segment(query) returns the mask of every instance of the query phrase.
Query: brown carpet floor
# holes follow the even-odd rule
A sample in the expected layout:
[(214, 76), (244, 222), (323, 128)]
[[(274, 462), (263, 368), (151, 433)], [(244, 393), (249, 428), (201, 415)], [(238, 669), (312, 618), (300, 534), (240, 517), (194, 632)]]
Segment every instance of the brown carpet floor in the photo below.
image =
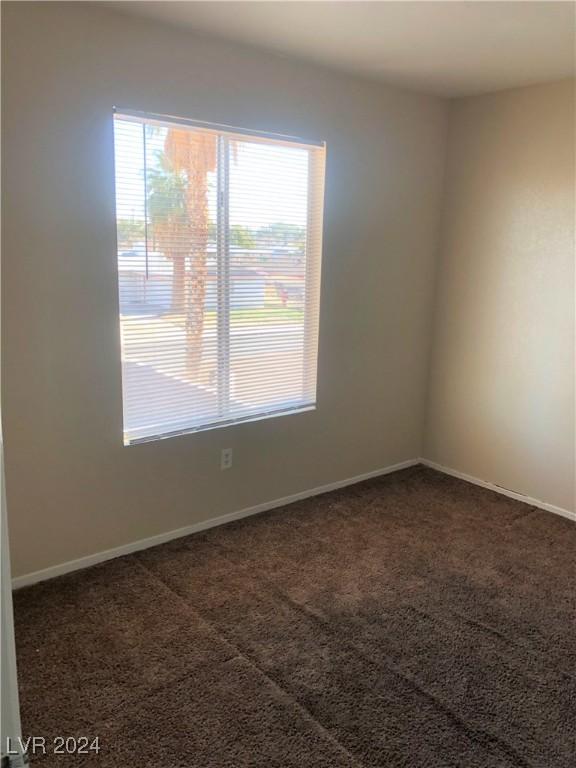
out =
[(221, 527), (17, 592), (15, 597), (18, 655), (25, 734), (100, 736), (99, 755), (37, 758), (37, 765), (115, 768), (573, 768), (576, 763), (576, 526), (569, 521), (419, 466)]

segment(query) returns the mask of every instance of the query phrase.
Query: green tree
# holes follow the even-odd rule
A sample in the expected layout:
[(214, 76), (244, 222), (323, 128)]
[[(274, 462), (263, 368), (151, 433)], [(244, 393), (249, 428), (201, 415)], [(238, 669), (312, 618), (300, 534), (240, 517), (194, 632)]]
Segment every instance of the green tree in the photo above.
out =
[(145, 236), (145, 226), (144, 221), (139, 221), (132, 219), (123, 219), (118, 221), (117, 228), (118, 243), (119, 247), (131, 248), (135, 242), (143, 240)]
[[(230, 228), (230, 245), (249, 250), (256, 247), (255, 233), (248, 228), (241, 225), (232, 225)], [(209, 238), (215, 243), (217, 236), (217, 229), (216, 222), (211, 220), (209, 223)]]
[(265, 242), (276, 245), (290, 246), (296, 249), (303, 249), (305, 245), (305, 228), (295, 224), (279, 222), (275, 222), (260, 229), (257, 234), (258, 238)]
[(233, 225), (230, 229), (230, 244), (234, 246), (248, 250), (255, 248), (255, 240), (252, 232), (247, 228), (241, 225)]
[(147, 178), (149, 223), (154, 244), (168, 258), (173, 261), (172, 296), (172, 310), (176, 312), (184, 312), (185, 298), (185, 280), (187, 249), (187, 235), (189, 227), (186, 204), (186, 179), (183, 172), (176, 170), (165, 153), (161, 152), (157, 155), (158, 167), (148, 171)]
[(208, 174), (216, 168), (216, 136), (207, 132), (176, 128), (169, 128), (165, 134), (163, 151), (158, 154), (158, 167), (150, 170), (147, 176), (149, 221), (154, 239), (167, 258), (173, 261), (172, 309), (184, 313), (185, 321), (187, 368), (189, 375), (193, 376), (197, 370), (201, 357), (201, 340), (203, 332), (207, 270), (207, 248), (209, 239)]

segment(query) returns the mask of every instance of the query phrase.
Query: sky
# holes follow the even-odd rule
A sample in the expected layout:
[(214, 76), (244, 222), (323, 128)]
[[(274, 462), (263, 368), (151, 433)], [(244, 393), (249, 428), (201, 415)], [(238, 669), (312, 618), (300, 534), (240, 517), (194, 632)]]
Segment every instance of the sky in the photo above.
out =
[[(308, 179), (308, 149), (296, 146), (276, 145), (247, 139), (236, 142), (230, 160), (230, 226), (239, 225), (254, 229), (278, 222), (306, 227)], [(115, 117), (116, 198), (118, 218), (143, 220), (145, 215), (144, 154), (143, 123)], [(162, 151), (167, 128), (156, 127), (146, 135), (148, 170), (157, 165), (156, 154)], [(209, 208), (212, 221), (216, 216), (216, 173), (209, 173)]]

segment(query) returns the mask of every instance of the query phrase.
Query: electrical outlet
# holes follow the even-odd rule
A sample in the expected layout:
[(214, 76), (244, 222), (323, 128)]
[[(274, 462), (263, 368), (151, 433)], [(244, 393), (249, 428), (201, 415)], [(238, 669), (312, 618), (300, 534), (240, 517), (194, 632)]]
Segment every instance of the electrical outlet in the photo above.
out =
[(233, 449), (231, 448), (221, 449), (221, 470), (226, 470), (232, 468), (233, 458)]

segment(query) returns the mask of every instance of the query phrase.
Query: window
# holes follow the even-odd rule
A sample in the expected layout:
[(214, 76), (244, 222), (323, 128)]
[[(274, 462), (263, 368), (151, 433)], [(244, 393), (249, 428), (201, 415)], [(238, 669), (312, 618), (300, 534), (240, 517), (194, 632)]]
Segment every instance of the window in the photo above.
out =
[(324, 165), (324, 144), (164, 117), (117, 111), (114, 115), (119, 292), (123, 382), (124, 438), (125, 444), (308, 409), (315, 407)]

